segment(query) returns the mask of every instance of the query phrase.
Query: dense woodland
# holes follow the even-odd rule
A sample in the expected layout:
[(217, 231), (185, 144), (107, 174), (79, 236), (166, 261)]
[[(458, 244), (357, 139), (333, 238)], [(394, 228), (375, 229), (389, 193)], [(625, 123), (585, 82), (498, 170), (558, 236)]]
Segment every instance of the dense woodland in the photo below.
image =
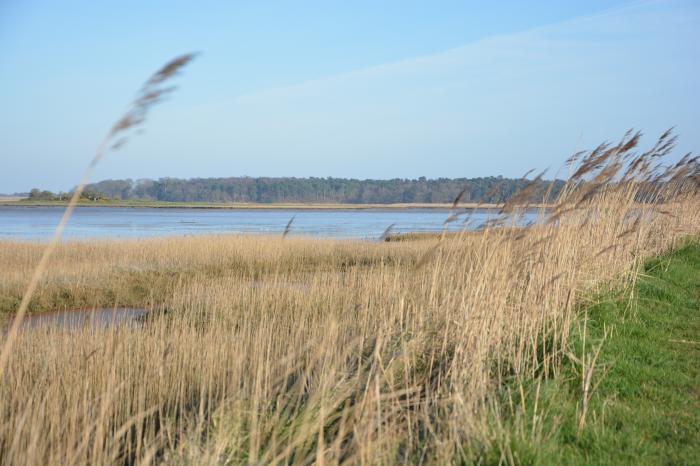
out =
[[(89, 199), (147, 200), (181, 202), (294, 203), (355, 203), (378, 204), (401, 203), (451, 203), (464, 188), (461, 202), (500, 203), (528, 184), (528, 180), (497, 177), (446, 179), (427, 179), (423, 177), (415, 179), (367, 180), (332, 178), (271, 178), (233, 177), (229, 178), (201, 178), (187, 179), (163, 178), (156, 180), (106, 180), (88, 185), (85, 191)], [(540, 181), (531, 199), (535, 202), (542, 201), (548, 189), (552, 187), (552, 196), (562, 186), (562, 181)], [(33, 198), (58, 196), (46, 191), (32, 190)]]
[[(239, 177), (235, 178), (199, 178), (186, 180), (170, 178), (162, 178), (158, 180), (108, 180), (93, 184), (88, 187), (91, 191), (98, 192), (109, 198), (155, 200), (161, 201), (240, 202), (270, 203), (275, 202), (324, 203), (435, 203), (452, 202), (462, 189), (467, 189), (462, 197), (462, 202), (501, 202), (526, 185), (528, 181), (494, 177), (467, 179), (451, 179), (443, 178), (430, 180), (422, 177), (418, 179), (366, 180), (330, 178), (261, 178)], [(539, 190), (542, 197), (546, 191), (548, 183), (542, 182)], [(556, 183), (557, 189), (561, 183)]]

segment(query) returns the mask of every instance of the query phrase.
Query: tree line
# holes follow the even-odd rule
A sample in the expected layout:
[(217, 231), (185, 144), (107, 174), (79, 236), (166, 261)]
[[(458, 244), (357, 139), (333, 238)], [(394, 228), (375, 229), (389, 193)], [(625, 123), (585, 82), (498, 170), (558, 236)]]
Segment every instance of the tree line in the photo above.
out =
[[(501, 203), (526, 186), (530, 180), (498, 177), (477, 178), (397, 179), (383, 180), (331, 178), (281, 178), (259, 177), (202, 178), (184, 179), (170, 178), (131, 180), (105, 180), (87, 185), (82, 197), (86, 199), (145, 200), (179, 202), (283, 203), (341, 203), (374, 204), (409, 203), (451, 203), (462, 190), (461, 202), (472, 203)], [(540, 202), (548, 192), (552, 198), (564, 183), (560, 180), (550, 181), (537, 181), (532, 197), (533, 202)], [(30, 193), (30, 199), (45, 200), (65, 199), (71, 193), (55, 193), (33, 189)]]
[[(41, 190), (37, 188), (33, 188), (27, 195), (28, 199), (42, 201), (62, 201), (69, 200), (74, 192), (62, 192), (54, 193), (48, 190)], [(84, 189), (80, 197), (81, 199), (94, 201), (107, 199), (107, 196), (91, 188), (87, 189)]]

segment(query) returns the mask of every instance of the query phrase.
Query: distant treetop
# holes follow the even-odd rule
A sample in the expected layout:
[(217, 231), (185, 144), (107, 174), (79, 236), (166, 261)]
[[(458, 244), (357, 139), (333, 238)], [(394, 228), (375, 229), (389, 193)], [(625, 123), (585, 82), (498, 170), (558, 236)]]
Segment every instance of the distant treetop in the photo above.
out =
[[(171, 178), (132, 180), (106, 180), (88, 185), (85, 190), (94, 196), (96, 192), (106, 198), (125, 200), (146, 200), (180, 202), (290, 203), (336, 203), (379, 204), (406, 203), (450, 203), (464, 189), (461, 201), (467, 203), (502, 203), (530, 181), (522, 179), (511, 179), (500, 177), (428, 179), (424, 176), (417, 179), (366, 180), (336, 178), (307, 178), (231, 177), (227, 178), (203, 178), (183, 179)], [(548, 181), (539, 181), (533, 195), (533, 202), (541, 202), (551, 185), (550, 197), (554, 196), (563, 184), (562, 180)]]

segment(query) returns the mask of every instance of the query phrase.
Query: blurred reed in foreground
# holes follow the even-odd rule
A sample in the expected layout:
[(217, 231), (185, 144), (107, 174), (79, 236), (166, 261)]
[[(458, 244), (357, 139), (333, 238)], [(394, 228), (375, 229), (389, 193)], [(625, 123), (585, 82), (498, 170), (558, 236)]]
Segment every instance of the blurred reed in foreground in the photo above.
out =
[[(141, 328), (85, 329), (77, 332), (56, 328), (19, 332), (0, 384), (0, 457), (4, 464), (239, 464), (444, 463), (477, 460), (484, 447), (500, 449), (508, 459), (508, 445), (499, 434), (499, 414), (517, 411), (522, 400), (497, 396), (504, 385), (515, 386), (556, 373), (566, 353), (577, 302), (602, 286), (629, 286), (643, 258), (672, 248), (683, 237), (700, 234), (700, 204), (698, 159), (688, 156), (666, 167), (662, 164), (675, 141), (669, 132), (650, 150), (637, 153), (638, 135), (629, 133), (617, 144), (606, 144), (570, 159), (573, 174), (553, 207), (529, 228), (504, 228), (531, 200), (527, 188), (503, 207), (503, 219), (477, 231), (422, 240), (376, 243), (271, 237), (222, 236), (115, 242), (95, 241), (58, 244), (27, 308), (34, 310), (78, 306), (144, 305), (153, 310)], [(43, 250), (38, 244), (0, 243), (0, 306), (15, 310)]]

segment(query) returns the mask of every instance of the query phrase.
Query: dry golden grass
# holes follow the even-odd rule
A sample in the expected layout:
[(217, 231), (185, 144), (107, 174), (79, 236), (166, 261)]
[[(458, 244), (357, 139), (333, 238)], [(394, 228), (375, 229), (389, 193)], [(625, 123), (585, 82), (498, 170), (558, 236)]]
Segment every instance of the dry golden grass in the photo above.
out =
[(118, 150), (126, 144), (134, 134), (145, 122), (151, 109), (174, 91), (177, 87), (166, 85), (186, 66), (197, 56), (191, 53), (176, 57), (168, 62), (152, 75), (142, 86), (124, 114), (116, 121), (101, 141), (91, 161), (86, 168), (78, 184), (72, 193), (63, 214), (54, 231), (52, 238), (43, 250), (39, 260), (33, 270), (6, 337), (6, 340), (0, 349), (0, 379), (4, 377), (7, 363), (18, 334), (19, 325), (29, 308), (30, 301), (33, 296), (40, 281), (44, 275), (50, 259), (59, 243), (64, 228), (73, 211), (78, 204), (84, 189), (95, 167), (107, 153)]
[[(670, 167), (656, 167), (675, 141), (667, 132), (649, 152), (633, 153), (639, 137), (629, 133), (616, 145), (604, 145), (573, 158), (574, 176), (540, 222), (531, 228), (509, 228), (508, 216), (480, 231), (409, 241), (375, 243), (286, 238), (223, 236), (115, 242), (103, 241), (40, 244), (0, 242), (0, 309), (8, 313), (86, 306), (146, 306), (152, 311), (141, 327), (84, 328), (78, 331), (56, 327), (19, 330), (19, 318), (0, 337), (0, 457), (3, 464), (365, 464), (473, 462), (486, 448), (499, 451), (504, 462), (514, 462), (499, 423), (500, 413), (518, 411), (518, 399), (497, 396), (505, 383), (512, 388), (556, 372), (565, 352), (577, 301), (600, 286), (629, 284), (643, 258), (671, 248), (683, 237), (700, 233), (699, 163), (689, 155)], [(513, 215), (532, 201), (528, 186), (502, 207), (503, 214)], [(140, 123), (144, 115), (138, 104), (109, 135)], [(445, 223), (458, 219), (463, 214), (454, 210)], [(588, 381), (595, 362), (585, 368)]]
[[(660, 206), (638, 209), (639, 184), (605, 186), (583, 202), (588, 185), (565, 194), (557, 221), (525, 229), (494, 228), (429, 240), (380, 243), (261, 237), (222, 236), (115, 242), (101, 241), (62, 243), (56, 250), (30, 304), (30, 310), (83, 306), (144, 305), (154, 310), (142, 328), (83, 329), (77, 332), (59, 328), (21, 331), (0, 384), (0, 455), (4, 464), (236, 464), (443, 463), (474, 460), (479, 447), (500, 442), (493, 414), (514, 408), (500, 405), (496, 394), (504, 382), (522, 381), (557, 370), (578, 298), (601, 284), (627, 282), (643, 257), (666, 250), (684, 236), (700, 233), (700, 201), (693, 189)], [(40, 244), (0, 242), (0, 294), (4, 311), (15, 309), (44, 248)]]
[[(0, 242), (0, 310), (13, 319), (9, 330), (0, 332), (0, 461), (6, 465), (211, 464), (317, 464), (467, 463), (477, 461), (485, 448), (499, 450), (503, 462), (514, 463), (499, 421), (501, 412), (516, 412), (518, 401), (497, 396), (504, 384), (515, 387), (555, 372), (565, 352), (576, 303), (583, 294), (611, 281), (628, 284), (643, 257), (669, 249), (683, 236), (700, 234), (699, 168), (690, 154), (668, 168), (657, 165), (676, 142), (669, 131), (648, 152), (634, 153), (640, 135), (628, 133), (617, 145), (606, 144), (571, 158), (573, 177), (538, 225), (527, 229), (508, 228), (507, 216), (482, 231), (408, 241), (374, 243), (231, 236), (132, 241), (59, 243), (60, 233), (94, 167), (105, 153), (119, 148), (144, 121), (151, 107), (174, 89), (164, 85), (195, 56), (178, 56), (152, 76), (104, 139), (74, 193), (52, 241), (48, 245)], [(88, 306), (145, 306), (152, 310), (141, 327), (84, 328), (78, 331), (57, 327), (21, 330), (24, 312)], [(533, 198), (533, 183), (499, 208), (506, 215), (543, 200)], [(457, 196), (446, 223), (459, 219)], [(595, 363), (584, 368), (588, 382)]]

